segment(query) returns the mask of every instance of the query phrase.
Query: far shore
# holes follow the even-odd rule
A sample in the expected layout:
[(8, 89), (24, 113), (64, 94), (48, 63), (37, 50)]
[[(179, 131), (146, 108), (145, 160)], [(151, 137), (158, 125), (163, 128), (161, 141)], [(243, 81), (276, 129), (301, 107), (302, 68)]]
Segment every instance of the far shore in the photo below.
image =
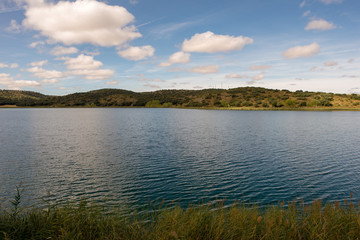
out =
[(41, 108), (47, 109), (62, 108), (72, 108), (76, 109), (85, 108), (114, 108), (127, 109), (131, 108), (134, 109), (138, 109), (142, 108), (143, 109), (148, 108), (146, 109), (152, 108), (167, 109), (171, 108), (172, 109), (182, 109), (203, 110), (223, 110), (246, 111), (360, 111), (360, 108), (348, 108), (326, 107), (307, 107), (289, 108), (285, 107), (277, 108), (265, 108), (257, 107), (259, 108), (251, 107), (127, 107), (111, 106), (107, 107), (101, 106), (68, 106), (70, 107), (62, 106), (27, 106), (5, 105), (0, 105), (0, 108), (32, 108), (36, 109)]
[(0, 108), (16, 108), (19, 106), (13, 105), (0, 105)]

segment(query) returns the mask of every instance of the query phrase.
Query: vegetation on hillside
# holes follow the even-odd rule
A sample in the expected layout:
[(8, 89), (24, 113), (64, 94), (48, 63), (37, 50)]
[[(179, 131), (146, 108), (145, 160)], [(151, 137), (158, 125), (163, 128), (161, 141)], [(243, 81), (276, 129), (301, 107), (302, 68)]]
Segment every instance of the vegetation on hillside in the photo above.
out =
[(135, 92), (118, 89), (104, 89), (80, 93), (76, 93), (63, 96), (50, 96), (28, 91), (22, 91), (0, 90), (0, 105), (32, 106), (53, 107), (162, 107), (217, 108), (270, 109), (295, 109), (300, 108), (304, 109), (323, 108), (354, 109), (360, 109), (360, 95), (354, 94), (340, 94), (317, 92), (300, 91), (291, 92), (287, 90), (277, 90), (254, 87), (242, 87), (231, 89), (177, 90), (162, 90), (151, 92)]
[(12, 208), (6, 210), (0, 206), (0, 239), (84, 239), (88, 240), (97, 239), (137, 239), (141, 240), (174, 239), (225, 239), (229, 240), (234, 239), (357, 239), (360, 235), (360, 207), (345, 200), (343, 205), (338, 202), (325, 204), (318, 200), (309, 205), (299, 202), (293, 202), (286, 206), (284, 203), (263, 208), (253, 205), (241, 203), (235, 203), (231, 206), (225, 208), (222, 201), (212, 205), (201, 204), (197, 206), (190, 206), (186, 209), (179, 206), (173, 207), (162, 206), (156, 209), (150, 208), (144, 212), (131, 214), (126, 216), (116, 211), (107, 213), (100, 206), (90, 205), (84, 201), (74, 205), (55, 206), (50, 205), (44, 209), (34, 208), (20, 208), (21, 196), (19, 190), (12, 204)]

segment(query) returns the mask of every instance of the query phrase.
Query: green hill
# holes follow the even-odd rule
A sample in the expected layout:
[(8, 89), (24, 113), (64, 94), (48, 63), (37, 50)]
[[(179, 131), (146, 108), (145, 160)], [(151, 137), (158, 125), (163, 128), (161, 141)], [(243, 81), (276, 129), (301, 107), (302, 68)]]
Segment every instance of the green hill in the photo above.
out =
[(0, 90), (0, 105), (12, 105), (30, 107), (171, 107), (194, 108), (212, 108), (257, 109), (341, 109), (360, 110), (360, 95), (354, 94), (339, 94), (319, 92), (297, 91), (293, 92), (286, 90), (278, 90), (253, 87), (243, 87), (231, 89), (177, 90), (162, 90), (151, 92), (135, 92), (119, 89), (103, 89), (80, 93), (76, 93), (63, 96), (50, 96), (34, 92), (24, 91)]

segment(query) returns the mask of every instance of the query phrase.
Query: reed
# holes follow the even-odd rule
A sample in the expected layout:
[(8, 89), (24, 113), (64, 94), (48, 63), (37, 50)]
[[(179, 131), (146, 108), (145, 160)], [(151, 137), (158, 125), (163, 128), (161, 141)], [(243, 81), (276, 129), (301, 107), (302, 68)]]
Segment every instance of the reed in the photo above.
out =
[(1, 208), (0, 219), (0, 239), (84, 239), (88, 240), (95, 239), (171, 239), (359, 239), (360, 233), (360, 204), (355, 204), (346, 200), (342, 203), (337, 202), (324, 204), (319, 200), (315, 200), (310, 204), (295, 201), (286, 205), (282, 202), (274, 206), (260, 207), (243, 203), (235, 203), (225, 208), (222, 201), (212, 205), (201, 204), (184, 208), (179, 206), (171, 207), (165, 205), (155, 210), (151, 207), (146, 213), (125, 216), (119, 212), (114, 211), (110, 213), (106, 212), (102, 207), (82, 201), (76, 204), (68, 204), (60, 206), (50, 205), (44, 209), (34, 207), (28, 208), (20, 208), (22, 192), (18, 191), (10, 209)]

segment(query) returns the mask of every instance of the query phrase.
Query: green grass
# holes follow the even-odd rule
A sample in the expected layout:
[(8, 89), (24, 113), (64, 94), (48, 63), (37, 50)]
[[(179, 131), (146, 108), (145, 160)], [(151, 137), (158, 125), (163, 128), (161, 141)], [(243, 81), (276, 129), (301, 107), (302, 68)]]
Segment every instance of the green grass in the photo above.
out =
[(119, 212), (114, 211), (109, 213), (99, 206), (87, 204), (84, 200), (76, 204), (70, 204), (59, 206), (49, 206), (44, 209), (34, 208), (20, 208), (21, 192), (17, 191), (11, 208), (6, 210), (1, 207), (0, 220), (0, 239), (84, 239), (88, 240), (95, 239), (140, 239), (144, 240), (169, 239), (312, 239), (359, 239), (360, 233), (360, 206), (346, 201), (341, 205), (339, 202), (324, 204), (319, 200), (307, 205), (302, 202), (293, 202), (287, 205), (280, 202), (277, 206), (260, 207), (243, 203), (235, 203), (229, 207), (223, 207), (223, 202), (212, 205), (200, 205), (183, 208), (179, 206), (168, 208), (164, 205), (156, 210), (146, 211), (125, 216)]

